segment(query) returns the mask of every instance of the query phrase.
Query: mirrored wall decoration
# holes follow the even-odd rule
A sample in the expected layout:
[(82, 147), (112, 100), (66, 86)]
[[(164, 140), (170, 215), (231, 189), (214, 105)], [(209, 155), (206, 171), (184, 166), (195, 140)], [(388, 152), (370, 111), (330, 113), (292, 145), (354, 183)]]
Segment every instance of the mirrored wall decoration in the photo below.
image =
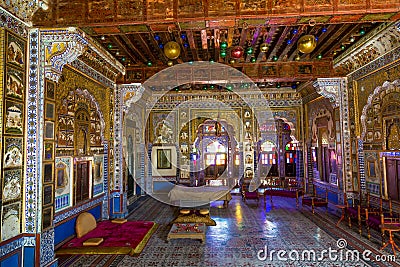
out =
[(45, 229), (50, 228), (48, 227), (52, 226), (53, 218), (53, 207), (48, 207), (44, 209), (43, 208), (42, 219), (42, 228)]
[(11, 201), (12, 200), (19, 199), (21, 195), (21, 187), (22, 171), (19, 169), (15, 169), (11, 170), (5, 170), (4, 173), (3, 194), (3, 202)]
[(5, 168), (11, 168), (20, 167), (22, 166), (23, 156), (22, 148), (23, 146), (22, 142), (22, 138), (5, 138), (4, 164), (3, 162), (4, 169)]
[(6, 205), (2, 207), (2, 223), (1, 234), (2, 240), (6, 240), (11, 238), (19, 234), (20, 232), (20, 203), (14, 203), (12, 204)]
[(53, 163), (51, 162), (49, 163), (45, 163), (43, 169), (44, 167), (43, 176), (43, 182), (46, 183), (51, 183), (53, 182), (54, 170)]
[(48, 120), (54, 120), (55, 118), (55, 105), (56, 104), (47, 102), (46, 104), (45, 111), (45, 119)]
[(12, 101), (10, 101), (6, 100), (6, 106), (5, 104), (6, 109), (5, 114), (5, 126), (4, 130), (6, 134), (22, 135), (23, 133), (23, 104)]
[(46, 121), (45, 124), (44, 138), (47, 139), (53, 139), (54, 137), (54, 122), (48, 121)]
[(43, 204), (44, 206), (53, 204), (53, 185), (45, 185), (43, 188)]

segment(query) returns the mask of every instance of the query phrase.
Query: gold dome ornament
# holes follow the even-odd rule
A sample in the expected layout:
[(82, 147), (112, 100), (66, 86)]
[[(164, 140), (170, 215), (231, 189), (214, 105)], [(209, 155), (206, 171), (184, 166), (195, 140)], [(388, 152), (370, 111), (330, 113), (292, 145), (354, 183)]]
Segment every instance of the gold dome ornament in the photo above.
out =
[(179, 57), (181, 49), (178, 43), (174, 41), (169, 41), (171, 42), (166, 43), (164, 47), (164, 54), (165, 54), (167, 58), (171, 59), (175, 59)]
[(317, 42), (314, 36), (312, 35), (305, 35), (301, 37), (300, 37), (297, 43), (297, 47), (300, 52), (305, 54), (310, 53), (314, 50), (317, 44)]
[(267, 51), (269, 47), (270, 46), (266, 43), (264, 43), (260, 45), (260, 51), (263, 52), (267, 52)]

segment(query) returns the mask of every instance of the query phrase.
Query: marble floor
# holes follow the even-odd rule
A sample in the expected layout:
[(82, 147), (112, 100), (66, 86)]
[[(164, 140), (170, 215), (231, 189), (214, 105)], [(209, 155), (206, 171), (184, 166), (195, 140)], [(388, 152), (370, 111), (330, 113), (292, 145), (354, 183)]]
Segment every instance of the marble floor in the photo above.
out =
[(210, 215), (217, 222), (217, 226), (208, 226), (206, 230), (206, 240), (204, 244), (197, 240), (187, 239), (174, 239), (167, 242), (167, 236), (171, 226), (171, 222), (178, 214), (178, 208), (164, 204), (148, 196), (140, 198), (132, 207), (128, 220), (150, 220), (158, 223), (159, 227), (139, 256), (135, 257), (116, 255), (101, 256), (91, 255), (75, 256), (68, 259), (60, 259), (60, 266), (186, 266), (236, 266), (240, 267), (267, 266), (400, 266), (400, 261), (392, 258), (393, 254), (390, 249), (379, 250), (381, 244), (379, 232), (374, 232), (370, 241), (364, 233), (361, 237), (355, 228), (350, 228), (343, 222), (337, 227), (335, 226), (340, 212), (331, 207), (327, 210), (317, 208), (316, 215), (312, 214), (309, 207), (296, 207), (295, 199), (279, 197), (274, 197), (273, 208), (267, 197), (266, 204), (262, 201), (249, 200), (245, 204), (238, 195), (234, 195), (227, 209), (223, 207), (223, 202), (211, 202)]

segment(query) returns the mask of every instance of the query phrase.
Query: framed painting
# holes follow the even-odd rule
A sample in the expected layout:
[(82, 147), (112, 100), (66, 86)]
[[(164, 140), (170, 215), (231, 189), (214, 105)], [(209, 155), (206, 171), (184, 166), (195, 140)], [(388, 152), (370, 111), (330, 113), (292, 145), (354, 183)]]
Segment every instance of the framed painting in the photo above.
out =
[(2, 241), (9, 239), (16, 236), (21, 233), (20, 232), (20, 212), (21, 214), (20, 207), (20, 202), (10, 204), (2, 207), (2, 218), (1, 237)]
[(53, 207), (48, 207), (44, 209), (43, 208), (42, 217), (42, 228), (45, 229), (50, 227), (51, 225), (52, 227), (53, 217)]
[(46, 102), (45, 113), (45, 119), (48, 120), (54, 120), (55, 118), (55, 104), (51, 102)]
[(68, 178), (67, 165), (63, 162), (58, 162), (56, 166), (56, 188), (64, 188), (67, 184), (69, 177)]
[(12, 34), (8, 33), (7, 36), (7, 49), (6, 53), (7, 63), (12, 64), (21, 68), (23, 68), (25, 64), (26, 55), (25, 42), (21, 39), (17, 37)]
[(102, 182), (103, 178), (103, 166), (104, 156), (102, 155), (96, 155), (94, 156), (93, 173), (93, 178), (96, 184), (100, 182)]
[(47, 185), (43, 186), (43, 204), (44, 206), (53, 204), (53, 185)]
[(12, 170), (8, 170), (4, 171), (4, 178), (3, 191), (2, 198), (3, 202), (19, 199), (21, 196), (21, 188), (22, 174), (22, 170), (20, 169), (10, 169)]
[(54, 156), (54, 143), (52, 142), (44, 142), (44, 160), (53, 160)]
[(23, 126), (24, 122), (23, 117), (23, 104), (12, 101), (6, 101), (5, 120), (5, 133), (10, 134), (18, 135), (22, 135), (23, 133)]
[(44, 171), (43, 172), (43, 182), (46, 183), (52, 183), (53, 181), (54, 170), (53, 163), (51, 162), (49, 163), (45, 163), (43, 167)]
[(55, 84), (52, 82), (46, 79), (45, 88), (45, 97), (49, 99), (54, 100), (55, 98)]
[(54, 122), (50, 121), (46, 121), (45, 123), (44, 138), (47, 139), (54, 139)]
[(371, 179), (372, 178), (376, 177), (376, 172), (375, 161), (373, 160), (368, 160), (367, 163), (368, 175)]
[(14, 98), (20, 100), (22, 100), (24, 95), (24, 74), (22, 71), (9, 67), (7, 68), (6, 77), (5, 89), (6, 95), (7, 97)]
[(171, 149), (157, 149), (157, 169), (170, 169), (172, 168), (171, 159)]
[(22, 165), (23, 160), (22, 143), (22, 138), (5, 138), (4, 164), (3, 162), (4, 169), (5, 168), (10, 168), (21, 167)]

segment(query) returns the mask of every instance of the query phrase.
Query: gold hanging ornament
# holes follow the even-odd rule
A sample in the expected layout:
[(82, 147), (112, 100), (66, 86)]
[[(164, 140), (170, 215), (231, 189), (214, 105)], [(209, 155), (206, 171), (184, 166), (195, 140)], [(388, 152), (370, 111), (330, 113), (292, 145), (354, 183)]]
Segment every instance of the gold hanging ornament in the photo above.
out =
[(164, 54), (165, 54), (167, 58), (171, 59), (175, 59), (179, 57), (181, 49), (178, 43), (174, 41), (169, 41), (171, 42), (166, 43), (164, 47)]
[(297, 47), (300, 52), (305, 54), (310, 53), (314, 50), (317, 44), (317, 42), (314, 36), (312, 35), (305, 35), (301, 37), (300, 37), (297, 43)]

